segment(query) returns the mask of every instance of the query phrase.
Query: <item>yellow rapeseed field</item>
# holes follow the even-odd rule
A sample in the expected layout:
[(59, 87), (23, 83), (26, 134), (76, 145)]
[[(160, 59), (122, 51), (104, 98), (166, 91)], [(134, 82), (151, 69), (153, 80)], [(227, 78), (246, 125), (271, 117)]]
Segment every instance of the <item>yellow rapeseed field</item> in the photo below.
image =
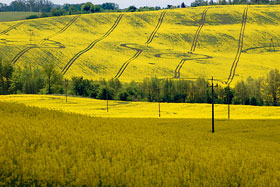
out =
[[(199, 77), (209, 77), (213, 76), (224, 81), (228, 78), (238, 47), (240, 32), (245, 5), (228, 5), (226, 6), (210, 6), (205, 17), (205, 23), (197, 37), (196, 49), (194, 53), (188, 53), (191, 48), (195, 34), (200, 24), (205, 7), (201, 7), (148, 12), (126, 13), (103, 13), (83, 15), (75, 19), (77, 15), (11, 22), (0, 23), (0, 40), (0, 54), (5, 59), (19, 66), (30, 65), (35, 66), (50, 62), (55, 62), (58, 69), (63, 70), (69, 62), (71, 64), (65, 75), (66, 77), (81, 76), (91, 79), (105, 78), (110, 79), (116, 76), (121, 68), (130, 58), (134, 58), (128, 64), (120, 77), (121, 81), (141, 80), (145, 77), (156, 76), (162, 78), (174, 78), (176, 68), (182, 59), (187, 59), (181, 67), (180, 78)], [(266, 75), (270, 69), (279, 68), (280, 30), (280, 5), (253, 5), (249, 6), (246, 25), (244, 33), (242, 53), (237, 67), (233, 85), (238, 80), (251, 76), (255, 78)], [(136, 54), (136, 49), (141, 50), (141, 54)], [(153, 36), (148, 45), (149, 37)], [(74, 61), (69, 61), (77, 55)], [(122, 14), (121, 19), (117, 19)]]
[(42, 109), (1, 101), (0, 108), (0, 186), (7, 186), (276, 186), (280, 186), (280, 143), (279, 136), (280, 129), (279, 120), (217, 120), (216, 125), (216, 133), (212, 134), (210, 130), (210, 119), (165, 119), (129, 118), (97, 118)]
[[(20, 103), (32, 106), (43, 108), (53, 109), (66, 112), (84, 114), (91, 116), (98, 117), (130, 118), (132, 117), (139, 118), (157, 118), (159, 115), (159, 103), (143, 102), (115, 101), (109, 101), (109, 110), (107, 113), (107, 104), (106, 100), (101, 100), (86, 98), (72, 97), (68, 97), (68, 101), (67, 104), (64, 96), (31, 95), (0, 95), (0, 101), (13, 102)], [(210, 104), (173, 103), (161, 103), (160, 106), (161, 113), (161, 118), (211, 118), (212, 114), (211, 113), (212, 109)], [(260, 107), (256, 106), (236, 105), (231, 105), (230, 109), (231, 111), (231, 119), (280, 119), (280, 107), (264, 106)], [(215, 107), (215, 117), (218, 119), (228, 119), (228, 106), (226, 105), (217, 104)]]

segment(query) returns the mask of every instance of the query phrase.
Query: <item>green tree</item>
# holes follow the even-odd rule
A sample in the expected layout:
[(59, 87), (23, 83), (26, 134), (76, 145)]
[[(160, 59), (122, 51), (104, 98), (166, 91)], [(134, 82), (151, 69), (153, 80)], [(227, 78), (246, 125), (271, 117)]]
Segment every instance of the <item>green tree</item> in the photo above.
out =
[(0, 84), (1, 94), (8, 94), (10, 91), (11, 82), (12, 74), (14, 70), (12, 64), (7, 62), (4, 62), (0, 56)]
[(92, 13), (98, 12), (102, 12), (103, 10), (100, 5), (93, 5), (90, 10)]
[(134, 12), (138, 9), (134, 6), (130, 6), (127, 8), (127, 12)]
[(195, 93), (194, 98), (195, 96), (195, 102), (199, 103), (203, 103), (207, 101), (207, 97), (208, 83), (204, 78), (200, 78), (196, 80), (195, 85)]
[(89, 13), (92, 8), (93, 8), (93, 4), (90, 2), (86, 2), (88, 3), (83, 4), (81, 9), (83, 10), (81, 11), (84, 11), (88, 13)]
[(57, 93), (63, 93), (63, 77), (55, 68), (55, 67), (54, 63), (47, 63), (43, 65), (43, 71), (45, 78), (45, 89), (46, 89), (48, 94)]
[(162, 101), (165, 102), (171, 102), (172, 100), (172, 90), (174, 90), (173, 87), (172, 81), (168, 79), (166, 79), (163, 81), (162, 88)]
[(107, 86), (102, 86), (99, 90), (97, 97), (99, 99), (100, 99), (106, 100), (108, 97), (108, 100), (112, 100), (114, 96), (113, 89)]
[(78, 11), (78, 9), (76, 7), (72, 6), (70, 6), (69, 9), (69, 15), (72, 15), (77, 13)]
[(234, 90), (234, 104), (250, 104), (249, 100), (250, 96), (249, 93), (248, 86), (245, 81), (241, 80), (243, 81), (238, 82), (235, 87)]
[(278, 105), (278, 101), (280, 94), (280, 75), (279, 70), (275, 69), (273, 70), (271, 70), (268, 74), (264, 84), (264, 92), (266, 99), (267, 103), (276, 106)]
[(22, 93), (23, 91), (23, 86), (22, 73), (22, 69), (20, 67), (16, 67), (18, 68), (15, 68), (14, 73), (13, 71), (11, 82), (12, 82), (11, 85), (11, 92), (14, 93)]
[(119, 9), (119, 5), (114, 3), (104, 3), (101, 5), (104, 10), (115, 10)]
[[(22, 90), (14, 90), (17, 92), (22, 92), (28, 94), (37, 94), (44, 86), (44, 78), (43, 78), (41, 69), (34, 67), (36, 68), (32, 68), (31, 66), (26, 66), (21, 70), (18, 72), (22, 75), (20, 76), (21, 81), (16, 82), (19, 89), (21, 86)], [(15, 80), (13, 80), (14, 82), (12, 83), (15, 83)]]
[(118, 99), (122, 101), (127, 101), (129, 96), (129, 95), (126, 90), (122, 91), (118, 94)]

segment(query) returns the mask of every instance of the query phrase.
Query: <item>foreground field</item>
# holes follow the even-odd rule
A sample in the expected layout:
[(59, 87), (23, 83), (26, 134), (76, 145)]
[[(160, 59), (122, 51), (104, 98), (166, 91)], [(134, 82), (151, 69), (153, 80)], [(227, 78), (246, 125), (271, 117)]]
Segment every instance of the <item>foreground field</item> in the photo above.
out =
[[(0, 101), (4, 101), (22, 103), (30, 106), (34, 106), (44, 108), (60, 110), (66, 112), (82, 114), (99, 117), (124, 117), (126, 118), (131, 117), (154, 118), (159, 116), (159, 108), (158, 103), (142, 102), (109, 101), (109, 112), (107, 112), (107, 102), (104, 100), (99, 100), (86, 98), (72, 97), (68, 97), (68, 102), (66, 103), (64, 96), (31, 95), (0, 95)], [(178, 103), (161, 103), (160, 107), (161, 109), (161, 117), (166, 118), (211, 118), (211, 104), (200, 104)], [(280, 119), (280, 107), (270, 107), (264, 106), (260, 107), (240, 105), (231, 105), (231, 119)], [(215, 118), (224, 119), (228, 117), (227, 105), (215, 105)]]
[(65, 16), (15, 22), (0, 23), (0, 55), (7, 61), (19, 66), (37, 67), (49, 62), (55, 62), (58, 69), (68, 78), (75, 76), (82, 76), (89, 79), (95, 79), (104, 78), (109, 79), (116, 77), (123, 81), (137, 80), (142, 81), (144, 77), (156, 76), (160, 78), (186, 78), (209, 77), (213, 76), (223, 82), (227, 81), (232, 68), (234, 76), (233, 85), (237, 81), (251, 76), (255, 78), (266, 75), (269, 70), (280, 67), (276, 59), (280, 58), (280, 35), (278, 31), (280, 27), (280, 5), (250, 5), (246, 15), (243, 15), (246, 5), (229, 5), (227, 6), (212, 6), (147, 12), (127, 13), (103, 13), (97, 14)]
[(47, 185), (76, 186), (86, 185), (91, 186), (280, 186), (280, 141), (279, 136), (280, 129), (279, 120), (218, 120), (216, 124), (216, 134), (210, 133), (210, 120), (204, 119), (152, 119), (94, 118), (80, 115), (27, 107), (21, 104), (16, 104), (0, 102), (0, 185), (7, 186), (27, 186), (32, 185), (43, 186)]

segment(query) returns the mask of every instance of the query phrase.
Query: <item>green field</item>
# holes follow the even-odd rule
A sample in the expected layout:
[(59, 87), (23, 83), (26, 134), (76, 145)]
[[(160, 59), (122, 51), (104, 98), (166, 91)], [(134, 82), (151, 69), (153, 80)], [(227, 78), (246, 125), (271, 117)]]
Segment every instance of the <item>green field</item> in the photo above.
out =
[(216, 133), (211, 134), (211, 119), (186, 119), (100, 118), (96, 118), (41, 109), (26, 107), (24, 105), (0, 102), (0, 185), (7, 186), (28, 186), (32, 185), (41, 186), (51, 185), (68, 186), (80, 186), (84, 185), (91, 186), (280, 186), (280, 141), (279, 137), (280, 127), (280, 120), (216, 120)]
[(278, 31), (280, 27), (280, 5), (253, 5), (248, 7), (244, 5), (228, 5), (226, 6), (214, 6), (132, 13), (102, 13), (45, 18), (36, 20), (27, 20), (20, 22), (10, 22), (0, 23), (1, 32), (5, 34), (0, 35), (0, 55), (7, 61), (19, 66), (40, 66), (48, 62), (54, 62), (59, 70), (69, 78), (73, 76), (82, 76), (89, 79), (96, 79), (103, 78), (110, 79), (115, 77), (123, 81), (137, 80), (142, 81), (144, 77), (156, 76), (160, 78), (186, 78), (209, 77), (213, 76), (223, 82), (227, 81), (229, 77), (233, 77), (233, 85), (238, 80), (244, 79), (250, 76), (254, 78), (265, 76), (271, 69), (279, 68), (278, 60), (280, 56), (279, 50), (280, 42), (280, 35)]
[(23, 20), (27, 18), (29, 16), (34, 15), (38, 15), (38, 16), (42, 13), (34, 12), (0, 12), (0, 22), (5, 22), (14, 21)]

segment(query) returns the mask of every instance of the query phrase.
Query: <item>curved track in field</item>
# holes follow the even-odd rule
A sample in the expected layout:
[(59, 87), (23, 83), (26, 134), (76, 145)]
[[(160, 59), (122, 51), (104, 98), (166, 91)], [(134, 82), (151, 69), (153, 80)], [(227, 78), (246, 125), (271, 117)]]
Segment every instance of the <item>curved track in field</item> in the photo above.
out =
[[(129, 64), (134, 60), (138, 58), (143, 51), (142, 49), (129, 47), (128, 45), (132, 45), (130, 44), (122, 44), (119, 46), (131, 49), (136, 51), (136, 53), (129, 59), (123, 63), (123, 64), (114, 78), (118, 79), (123, 73)], [(166, 11), (165, 11), (161, 13), (160, 17), (156, 26), (152, 33), (150, 35), (148, 39), (145, 43), (148, 46), (153, 40), (158, 31), (162, 24), (165, 16), (166, 15)]]
[(55, 41), (51, 40), (47, 40), (54, 43), (48, 43), (51, 45), (47, 45), (49, 44), (45, 42), (45, 45), (39, 45), (41, 46), (34, 44), (22, 50), (12, 59), (12, 63), (15, 64), (21, 56), (22, 56), (27, 52), (32, 49), (39, 48), (46, 48), (51, 49), (49, 48), (54, 48), (58, 49), (65, 48), (65, 47), (62, 43)]
[(234, 61), (231, 67), (229, 76), (227, 82), (228, 87), (230, 85), (232, 81), (235, 76), (235, 73), (238, 63), (239, 62), (242, 51), (243, 45), (244, 34), (247, 20), (248, 10), (248, 5), (244, 10), (243, 14), (242, 23), (242, 24), (239, 37), (238, 48)]
[(276, 52), (280, 51), (280, 49), (276, 49), (280, 47), (280, 46), (276, 46), (276, 44), (273, 48), (273, 49), (272, 51), (271, 46), (265, 46), (255, 47), (249, 48), (242, 50), (242, 53), (246, 53), (250, 51), (253, 51), (261, 49), (266, 50), (265, 52)]
[(89, 44), (90, 45), (83, 50), (79, 52), (70, 59), (70, 60), (63, 69), (61, 73), (64, 75), (66, 74), (69, 69), (78, 58), (82, 55), (90, 50), (99, 42), (105, 39), (106, 38), (113, 32), (120, 22), (123, 16), (123, 14), (120, 14), (116, 20), (113, 26), (101, 37)]
[(62, 33), (68, 29), (80, 16), (79, 14), (78, 16), (76, 16), (67, 23), (62, 29), (46, 38), (44, 38), (44, 39), (40, 41), (38, 45), (34, 44), (31, 46), (27, 47), (22, 50), (17, 54), (16, 55), (12, 60), (11, 63), (15, 64), (19, 59), (20, 58), (27, 52), (32, 49), (36, 48), (40, 48), (42, 45), (48, 41), (50, 41), (50, 37), (51, 38), (57, 35)]
[(23, 22), (20, 22), (16, 24), (11, 26), (5, 30), (1, 32), (0, 31), (0, 36), (3, 35), (7, 34), (9, 32), (14, 29), (15, 29), (19, 26), (23, 24)]
[(200, 21), (200, 24), (197, 30), (196, 31), (195, 36), (194, 36), (192, 45), (190, 50), (191, 52), (195, 52), (195, 50), (197, 43), (199, 35), (205, 23), (205, 20), (207, 12), (209, 8), (207, 8), (203, 11), (202, 16), (202, 17)]
[[(186, 58), (182, 59), (178, 65), (177, 66), (175, 70), (175, 74), (174, 78), (180, 78), (180, 71), (186, 61), (195, 60), (203, 60), (212, 58), (213, 57), (206, 55), (202, 55), (205, 57), (195, 58)], [(192, 54), (191, 52), (190, 54)]]
[(46, 39), (49, 40), (51, 38), (55, 37), (57, 35), (61, 34), (67, 30), (71, 25), (77, 21), (77, 19), (82, 15), (78, 15), (76, 16), (71, 20), (67, 23), (68, 24), (64, 26), (61, 30), (57, 32), (52, 35), (51, 35)]
[(131, 61), (132, 61), (139, 57), (139, 55), (144, 51), (141, 49), (131, 47), (127, 46), (130, 44), (122, 44), (119, 46), (123, 47), (137, 51), (131, 58), (124, 62), (124, 63), (114, 78), (119, 78), (123, 73)]
[[(191, 48), (189, 52), (191, 55), (195, 51), (199, 35), (205, 23), (205, 20), (207, 12), (209, 8), (207, 8), (203, 11), (202, 16), (200, 22), (200, 24), (197, 29), (194, 37), (193, 40)], [(183, 59), (181, 59), (181, 60), (175, 69), (175, 74), (174, 78), (180, 78), (180, 71), (185, 62), (185, 61), (192, 60), (194, 59), (185, 58)], [(205, 59), (207, 59), (206, 57)]]
[(163, 20), (166, 14), (166, 11), (164, 11), (160, 16), (159, 20), (158, 21), (157, 25), (152, 33), (149, 37), (145, 44), (147, 44), (147, 45), (151, 43), (153, 40), (156, 34), (161, 26), (163, 22)]

